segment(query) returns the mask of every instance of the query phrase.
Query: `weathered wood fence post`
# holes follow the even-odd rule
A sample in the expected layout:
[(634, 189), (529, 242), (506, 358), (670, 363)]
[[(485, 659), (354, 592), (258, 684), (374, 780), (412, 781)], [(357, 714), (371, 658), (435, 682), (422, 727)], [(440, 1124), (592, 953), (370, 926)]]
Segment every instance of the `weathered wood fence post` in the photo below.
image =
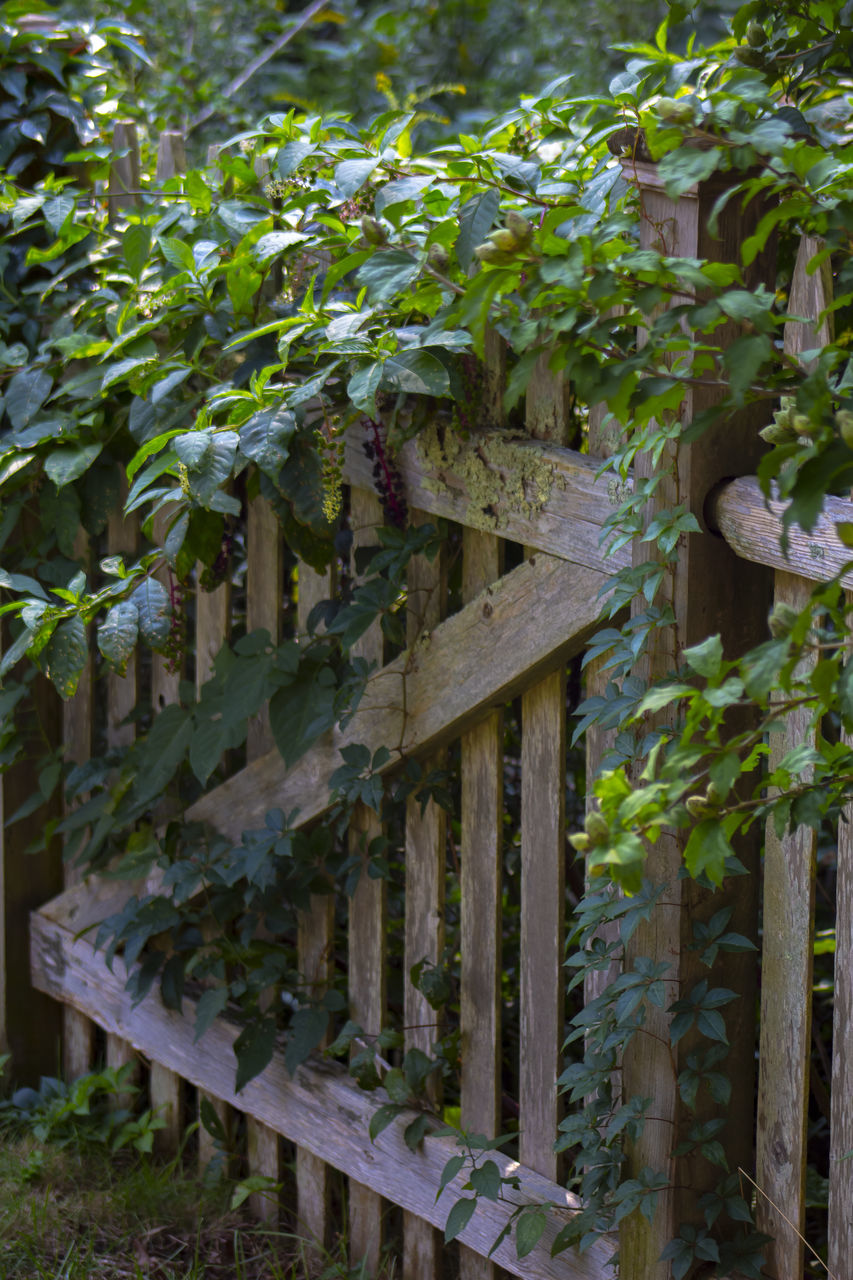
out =
[[(754, 471), (760, 452), (761, 409), (749, 408), (708, 430), (694, 443), (670, 450), (663, 463), (671, 466), (645, 510), (646, 520), (682, 504), (696, 516), (703, 532), (682, 536), (676, 562), (667, 569), (659, 603), (672, 605), (676, 627), (651, 632), (648, 648), (635, 673), (648, 682), (667, 676), (678, 664), (683, 649), (719, 632), (728, 659), (765, 638), (770, 595), (769, 573), (736, 559), (724, 542), (709, 531), (704, 515), (705, 498), (722, 479)], [(731, 1050), (725, 1070), (737, 1082), (729, 1109), (729, 1123), (722, 1137), (731, 1165), (752, 1166), (756, 961), (753, 953), (721, 956), (710, 975), (691, 946), (694, 926), (724, 906), (732, 907), (731, 928), (753, 938), (757, 933), (758, 841), (738, 850), (750, 873), (713, 894), (679, 875), (686, 833), (664, 832), (650, 852), (645, 872), (654, 883), (667, 885), (662, 901), (633, 937), (628, 957), (645, 956), (672, 965), (667, 991), (670, 1000), (686, 996), (702, 977), (739, 993), (741, 999), (725, 1008)], [(701, 1109), (695, 1118), (679, 1098), (676, 1077), (687, 1054), (698, 1046), (689, 1033), (672, 1049), (669, 1040), (669, 1015), (656, 1009), (648, 1011), (645, 1028), (626, 1049), (623, 1076), (624, 1100), (634, 1096), (652, 1098), (643, 1134), (633, 1148), (631, 1163), (635, 1175), (645, 1166), (669, 1174), (670, 1188), (661, 1193), (652, 1223), (636, 1212), (624, 1221), (620, 1237), (622, 1280), (666, 1280), (670, 1265), (659, 1261), (662, 1250), (684, 1223), (703, 1224), (697, 1201), (717, 1180), (718, 1171), (698, 1154), (673, 1157), (674, 1148), (693, 1122), (705, 1118)], [(672, 255), (738, 262), (740, 245), (757, 218), (755, 202), (742, 211), (738, 200), (730, 200), (720, 214), (716, 236), (709, 234), (708, 219), (722, 188), (714, 181), (688, 191), (676, 202), (668, 197), (655, 166), (626, 161), (626, 176), (637, 183), (642, 204), (641, 246)], [(722, 389), (697, 384), (688, 391), (681, 412), (685, 424), (722, 397)], [(634, 564), (642, 564), (655, 554), (646, 542), (634, 544)], [(635, 471), (636, 483), (652, 473), (650, 458), (640, 455)], [(715, 341), (731, 342), (740, 331), (731, 323), (715, 333)], [(755, 266), (753, 285), (762, 271), (772, 281), (769, 254)]]

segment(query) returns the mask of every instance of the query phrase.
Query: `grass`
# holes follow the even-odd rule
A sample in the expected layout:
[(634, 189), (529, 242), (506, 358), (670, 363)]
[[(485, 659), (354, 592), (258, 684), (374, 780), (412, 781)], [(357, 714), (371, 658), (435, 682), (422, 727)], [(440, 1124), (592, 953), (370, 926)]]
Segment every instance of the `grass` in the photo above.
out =
[[(0, 1275), (6, 1280), (228, 1280), (299, 1280), (307, 1275), (304, 1243), (295, 1236), (253, 1223), (244, 1210), (228, 1210), (231, 1185), (208, 1186), (181, 1168), (179, 1162), (161, 1163), (133, 1152), (111, 1153), (104, 1147), (40, 1145), (32, 1136), (5, 1135), (0, 1142)], [(345, 1262), (343, 1244), (337, 1257), (329, 1255), (322, 1270), (326, 1279), (362, 1276), (360, 1267), (351, 1272)]]

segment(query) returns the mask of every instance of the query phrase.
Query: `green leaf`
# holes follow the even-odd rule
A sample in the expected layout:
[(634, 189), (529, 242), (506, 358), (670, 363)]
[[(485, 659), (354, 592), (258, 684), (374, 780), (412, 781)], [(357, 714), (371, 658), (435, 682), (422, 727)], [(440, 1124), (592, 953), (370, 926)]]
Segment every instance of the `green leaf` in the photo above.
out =
[(227, 986), (220, 986), (207, 989), (201, 995), (196, 1006), (196, 1015), (194, 1035), (194, 1043), (198, 1042), (215, 1020), (224, 1010), (227, 1005), (229, 993)]
[(227, 745), (230, 734), (230, 727), (226, 719), (203, 719), (195, 731), (190, 745), (189, 758), (190, 765), (196, 777), (203, 787), (206, 784), (210, 775), (216, 767)]
[(472, 264), (474, 248), (485, 240), (492, 228), (500, 206), (500, 195), (496, 189), (491, 188), (483, 193), (473, 197), (461, 207), (459, 216), (460, 232), (456, 242), (456, 252), (461, 268), (467, 272)]
[(414, 1118), (405, 1128), (403, 1136), (407, 1146), (413, 1152), (417, 1151), (421, 1145), (425, 1136), (429, 1134), (432, 1128), (432, 1118), (427, 1113), (421, 1113)]
[(444, 1167), (441, 1175), (439, 1187), (436, 1197), (436, 1202), (448, 1184), (454, 1180), (464, 1166), (466, 1157), (461, 1154), (449, 1158)]
[(128, 227), (122, 238), (122, 254), (131, 275), (138, 281), (141, 276), (144, 268), (150, 258), (152, 236), (151, 229), (147, 226), (135, 224)]
[(209, 1097), (202, 1093), (200, 1097), (199, 1114), (202, 1126), (214, 1139), (217, 1144), (221, 1146), (227, 1145), (227, 1132)]
[(289, 443), (296, 429), (296, 419), (290, 411), (273, 408), (255, 413), (239, 430), (239, 447), (242, 454), (256, 463), (259, 468), (275, 482), (288, 456)]
[(379, 162), (378, 158), (373, 157), (365, 159), (346, 160), (338, 164), (334, 172), (335, 183), (341, 196), (345, 199), (350, 199), (365, 183), (377, 167)]
[(284, 1059), (287, 1070), (292, 1077), (300, 1065), (309, 1057), (310, 1053), (321, 1045), (329, 1026), (329, 1011), (321, 1007), (306, 1007), (296, 1011), (291, 1019)]
[(137, 606), (129, 600), (120, 602), (111, 608), (98, 629), (97, 638), (98, 648), (101, 653), (118, 673), (124, 676), (127, 661), (136, 646), (139, 628), (139, 616)]
[(699, 675), (711, 680), (719, 675), (723, 661), (723, 648), (719, 634), (710, 637), (701, 643), (684, 650), (683, 655), (689, 666)]
[(137, 609), (139, 634), (145, 642), (155, 649), (161, 648), (170, 635), (172, 610), (169, 594), (163, 586), (153, 577), (146, 577), (129, 598)]
[(458, 1236), (467, 1226), (476, 1208), (476, 1199), (470, 1198), (461, 1198), (452, 1206), (445, 1227), (444, 1238), (445, 1244), (449, 1243)]
[(726, 859), (733, 855), (733, 850), (721, 823), (716, 819), (705, 819), (697, 824), (691, 833), (684, 851), (684, 859), (688, 872), (695, 878), (704, 873), (718, 888), (723, 882)]
[(195, 471), (202, 468), (210, 455), (213, 447), (213, 434), (211, 430), (207, 429), (181, 434), (173, 439), (173, 448), (179, 460), (190, 470)]
[(439, 397), (449, 394), (449, 375), (443, 364), (433, 355), (422, 349), (404, 351), (385, 360), (381, 370), (381, 386), (386, 389)]
[(49, 395), (53, 386), (53, 378), (43, 370), (36, 368), (22, 369), (12, 377), (4, 393), (4, 409), (14, 429), (18, 430), (28, 425), (35, 416)]
[(195, 274), (195, 259), (190, 245), (175, 237), (161, 237), (159, 242), (162, 253), (169, 264), (179, 269)]
[(538, 1243), (547, 1225), (547, 1215), (539, 1209), (521, 1213), (516, 1226), (516, 1245), (517, 1255), (519, 1259), (526, 1257), (531, 1253)]
[(72, 617), (61, 623), (54, 632), (42, 656), (46, 672), (62, 698), (66, 700), (75, 694), (80, 675), (88, 657), (88, 646), (85, 627), (80, 617)]
[(500, 1172), (495, 1162), (491, 1160), (487, 1160), (472, 1171), (469, 1182), (471, 1188), (475, 1191), (477, 1195), (495, 1201), (499, 1198), (502, 1184)]
[(377, 418), (377, 413), (375, 397), (382, 384), (383, 372), (382, 362), (374, 362), (362, 366), (353, 373), (347, 385), (347, 397), (354, 406), (364, 412), (369, 418)]
[(59, 490), (85, 473), (101, 453), (102, 445), (97, 443), (79, 447), (71, 447), (55, 449), (45, 459), (45, 472)]
[(410, 287), (421, 275), (421, 262), (406, 250), (393, 248), (376, 251), (359, 269), (356, 276), (357, 283), (366, 288), (369, 301), (373, 304), (386, 301)]
[(277, 1028), (274, 1017), (263, 1017), (248, 1024), (234, 1043), (234, 1050), (237, 1061), (235, 1091), (239, 1093), (249, 1082), (261, 1073), (270, 1062), (275, 1048)]
[(335, 676), (327, 667), (319, 667), (290, 685), (278, 690), (269, 703), (270, 726), (277, 747), (288, 769), (298, 760), (320, 735), (330, 729), (335, 722), (334, 702), (335, 692)]
[(402, 1106), (392, 1103), (383, 1105), (372, 1114), (369, 1124), (369, 1134), (371, 1141), (375, 1142), (379, 1135), (406, 1109)]
[(680, 147), (664, 156), (659, 163), (658, 169), (666, 187), (667, 195), (672, 199), (676, 199), (696, 184), (709, 178), (720, 165), (723, 158), (723, 152), (717, 149), (699, 150), (686, 147)]

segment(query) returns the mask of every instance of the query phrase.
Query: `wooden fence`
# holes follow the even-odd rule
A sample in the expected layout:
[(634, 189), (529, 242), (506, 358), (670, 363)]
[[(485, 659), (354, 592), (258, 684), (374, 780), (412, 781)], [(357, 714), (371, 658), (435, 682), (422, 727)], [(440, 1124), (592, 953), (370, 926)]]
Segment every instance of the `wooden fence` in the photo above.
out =
[[(465, 1279), (495, 1277), (501, 1267), (520, 1277), (604, 1280), (616, 1241), (550, 1258), (550, 1242), (579, 1201), (561, 1188), (555, 1139), (564, 1028), (566, 669), (595, 627), (601, 589), (614, 569), (631, 562), (630, 547), (606, 559), (599, 532), (616, 499), (611, 478), (596, 478), (596, 459), (566, 448), (565, 388), (542, 366), (527, 395), (527, 437), (510, 439), (501, 429), (502, 368), (496, 342), (488, 359), (484, 430), (465, 441), (433, 431), (405, 446), (396, 461), (414, 519), (443, 516), (462, 527), (462, 603), (449, 615), (443, 562), (414, 564), (408, 580), (411, 650), (385, 665), (380, 631), (365, 635), (358, 652), (379, 665), (349, 726), (329, 733), (286, 773), (262, 718), (251, 729), (248, 764), (188, 811), (233, 838), (262, 823), (268, 808), (298, 809), (303, 825), (321, 816), (329, 805), (327, 779), (346, 743), (403, 743), (406, 754), (433, 761), (456, 740), (460, 742), (462, 1123), (489, 1136), (498, 1130), (501, 1101), (501, 921), (504, 809), (503, 708), (521, 699), (521, 924), (517, 1163), (495, 1156), (521, 1180), (515, 1203), (544, 1200), (555, 1204), (544, 1239), (521, 1263), (511, 1239), (488, 1255), (513, 1206), (485, 1200), (461, 1235), (460, 1272)], [(196, 1046), (190, 998), (181, 1017), (151, 995), (133, 1009), (120, 957), (110, 971), (86, 930), (127, 898), (127, 883), (89, 878), (49, 900), (49, 877), (28, 891), (15, 867), (26, 833), (6, 832), (4, 896), (6, 991), (26, 964), (26, 940), (12, 923), (34, 904), (30, 933), (32, 985), (63, 1004), (65, 1068), (76, 1074), (93, 1063), (95, 1023), (105, 1032), (109, 1062), (142, 1055), (151, 1099), (169, 1117), (163, 1143), (174, 1150), (182, 1127), (186, 1082), (214, 1102), (225, 1122), (238, 1111), (247, 1117), (249, 1169), (278, 1177), (281, 1137), (296, 1145), (297, 1219), (319, 1245), (339, 1226), (330, 1171), (346, 1175), (351, 1253), (377, 1272), (389, 1204), (403, 1211), (404, 1280), (436, 1278), (443, 1267), (442, 1229), (459, 1180), (437, 1197), (441, 1170), (456, 1149), (452, 1138), (432, 1137), (414, 1154), (403, 1142), (404, 1118), (370, 1142), (367, 1123), (383, 1095), (362, 1093), (343, 1068), (316, 1057), (289, 1078), (281, 1054), (237, 1096), (234, 1091), (233, 1027), (220, 1020)], [(812, 956), (814, 839), (802, 833), (766, 841), (758, 1109), (754, 1117), (752, 1080), (757, 962), (748, 956), (725, 961), (718, 979), (746, 995), (739, 1025), (731, 1029), (736, 1074), (733, 1102), (741, 1146), (733, 1156), (757, 1177), (760, 1226), (774, 1237), (766, 1273), (781, 1280), (801, 1280)], [(833, 530), (836, 518), (853, 519), (853, 505), (833, 498), (813, 535), (793, 534), (787, 560), (779, 551), (780, 509), (764, 503), (754, 478), (758, 422), (747, 416), (678, 450), (673, 484), (660, 487), (653, 506), (690, 505), (703, 530), (685, 537), (668, 589), (678, 622), (678, 649), (717, 631), (741, 649), (764, 637), (771, 595), (796, 603), (848, 559)], [(845, 823), (839, 836), (829, 1266), (840, 1280), (853, 1257), (853, 1103), (853, 827)], [(662, 1045), (646, 1036), (625, 1056), (625, 1090), (656, 1099), (636, 1159), (673, 1173), (653, 1223), (629, 1219), (621, 1238), (621, 1275), (627, 1280), (663, 1280), (671, 1271), (657, 1257), (689, 1210), (681, 1192), (691, 1157), (670, 1154), (681, 1105), (658, 1055), (671, 1052), (661, 1011)], [(444, 941), (447, 836), (442, 811), (409, 805), (405, 830), (405, 972), (423, 958), (439, 961)], [(644, 243), (689, 257), (734, 258), (747, 215), (727, 208), (717, 241), (707, 236), (706, 213), (716, 192), (695, 189), (673, 204), (650, 167), (631, 168), (645, 200)], [(347, 905), (350, 1014), (373, 1034), (384, 1023), (388, 920), (384, 881), (363, 876)], [(672, 964), (673, 991), (694, 972), (687, 924), (722, 905), (677, 875), (684, 841), (664, 836), (651, 854), (650, 872), (671, 888), (634, 946)], [(247, 512), (247, 624), (281, 635), (283, 586), (280, 538), (268, 508), (256, 501)], [(135, 673), (96, 683), (91, 667), (64, 718), (68, 758), (84, 759), (92, 748), (94, 696), (107, 699), (111, 744), (133, 735), (123, 718), (136, 699)], [(368, 545), (382, 517), (368, 462), (355, 435), (347, 444), (345, 471), (356, 543)], [(332, 897), (317, 897), (299, 924), (300, 965), (318, 989), (328, 980), (333, 929)], [(195, 640), (199, 684), (229, 630), (228, 586), (198, 596)], [(742, 854), (755, 873), (729, 897), (739, 931), (758, 936), (758, 848)], [(794, 284), (794, 311), (818, 316), (821, 278), (804, 270), (815, 247), (803, 243)], [(433, 1015), (406, 977), (405, 1016), (410, 1044), (428, 1048)], [(331, 586), (327, 578), (299, 569), (298, 629)], [(133, 552), (137, 526), (117, 512), (109, 528), (110, 550)], [(177, 696), (175, 681), (155, 658), (154, 702), (161, 707)], [(27, 1010), (6, 1004), (6, 1040), (25, 1043)], [(806, 326), (789, 326), (785, 343), (792, 354), (816, 345)], [(643, 675), (666, 673), (677, 653), (651, 651)], [(352, 848), (378, 827), (367, 810), (353, 820)], [(610, 430), (592, 415), (591, 452), (606, 454)], [(503, 572), (504, 544), (522, 544), (516, 567)], [(685, 407), (685, 420), (706, 406), (699, 388)], [(601, 757), (601, 735), (589, 734), (590, 763)], [(800, 740), (805, 729), (792, 719), (782, 737)], [(388, 692), (406, 683), (405, 711)], [(593, 664), (587, 692), (604, 678)]]

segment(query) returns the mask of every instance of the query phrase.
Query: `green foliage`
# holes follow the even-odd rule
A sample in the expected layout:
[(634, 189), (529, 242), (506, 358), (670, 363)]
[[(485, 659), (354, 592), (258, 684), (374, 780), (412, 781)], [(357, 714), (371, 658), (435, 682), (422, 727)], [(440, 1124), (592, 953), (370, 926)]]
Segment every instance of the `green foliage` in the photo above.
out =
[[(664, 481), (674, 445), (751, 404), (778, 404), (759, 478), (787, 502), (786, 525), (812, 529), (828, 494), (847, 493), (853, 478), (849, 341), (851, 208), (848, 105), (835, 83), (849, 50), (849, 5), (833, 0), (808, 8), (745, 4), (728, 39), (706, 51), (669, 51), (665, 26), (611, 84), (609, 96), (571, 96), (567, 80), (554, 80), (511, 111), (425, 151), (413, 145), (413, 103), (393, 103), (369, 121), (288, 111), (269, 115), (203, 166), (158, 187), (144, 164), (138, 202), (113, 223), (92, 188), (108, 171), (92, 118), (103, 73), (88, 44), (76, 52), (6, 30), (5, 74), (29, 128), (7, 133), (2, 219), (4, 419), (0, 455), (5, 626), (3, 764), (27, 750), (33, 665), (70, 697), (86, 658), (86, 629), (95, 622), (103, 661), (121, 673), (139, 643), (169, 653), (179, 624), (178, 594), (216, 581), (249, 498), (260, 497), (274, 509), (291, 555), (321, 570), (342, 550), (336, 465), (345, 432), (367, 442), (389, 518), (379, 549), (309, 621), (310, 643), (253, 633), (224, 648), (198, 698), (187, 685), (131, 745), (65, 772), (53, 755), (43, 761), (41, 799), (62, 784), (74, 807), (57, 828), (80, 863), (98, 868), (118, 856), (124, 875), (160, 874), (160, 889), (140, 889), (98, 932), (109, 959), (122, 947), (136, 1001), (158, 981), (164, 1003), (178, 1009), (186, 980), (203, 981), (196, 1033), (227, 1009), (238, 1019), (237, 1088), (265, 1068), (283, 1028), (292, 1072), (340, 1021), (342, 992), (312, 999), (292, 948), (269, 940), (295, 931), (296, 912), (317, 892), (352, 891), (363, 864), (340, 840), (356, 802), (380, 812), (400, 798), (442, 796), (447, 782), (395, 757), (401, 746), (347, 747), (332, 778), (329, 820), (307, 832), (280, 810), (235, 842), (175, 817), (156, 833), (167, 795), (181, 809), (220, 779), (223, 756), (243, 747), (250, 718), (268, 704), (271, 730), (286, 767), (353, 712), (369, 672), (351, 650), (377, 617), (390, 644), (402, 647), (405, 570), (412, 554), (435, 554), (443, 534), (430, 526), (408, 529), (393, 470), (393, 448), (431, 420), (464, 431), (487, 327), (501, 335), (510, 357), (506, 405), (511, 417), (543, 352), (582, 405), (605, 405), (623, 432), (610, 466), (623, 498), (605, 530), (613, 546), (649, 542), (650, 561), (614, 576), (588, 656), (603, 658), (612, 683), (578, 708), (579, 724), (617, 730), (584, 830), (571, 838), (593, 876), (574, 917), (569, 987), (620, 959), (621, 975), (573, 1019), (561, 1085), (575, 1107), (559, 1133), (584, 1207), (559, 1233), (555, 1249), (584, 1245), (638, 1211), (651, 1219), (666, 1173), (627, 1165), (651, 1101), (613, 1092), (619, 1057), (654, 1007), (670, 1014), (670, 1044), (690, 1043), (676, 1086), (691, 1116), (673, 1145), (721, 1169), (703, 1223), (686, 1223), (665, 1253), (679, 1276), (699, 1262), (758, 1276), (762, 1247), (726, 1167), (727, 1009), (736, 996), (710, 973), (720, 953), (750, 949), (723, 909), (695, 925), (692, 943), (710, 975), (671, 999), (667, 966), (623, 950), (666, 888), (646, 881), (646, 851), (664, 829), (685, 833), (685, 871), (710, 890), (744, 871), (734, 852), (738, 835), (769, 818), (782, 831), (835, 818), (852, 793), (853, 753), (831, 724), (853, 734), (849, 618), (840, 575), (817, 588), (804, 611), (775, 610), (765, 644), (732, 659), (714, 634), (682, 652), (668, 680), (647, 688), (636, 672), (650, 642), (676, 623), (661, 588), (697, 516), (677, 505), (643, 526), (642, 509)], [(724, 200), (760, 200), (767, 210), (733, 264), (682, 257), (665, 242), (639, 249), (642, 209), (629, 177), (642, 144), (673, 198), (713, 178)], [(400, 1043), (395, 1029), (372, 1039), (349, 1023), (333, 1044), (364, 1088), (386, 1088), (370, 1136), (404, 1116), (412, 1148), (430, 1133), (429, 1076), (452, 1077), (458, 1055), (451, 1034), (435, 1036), (434, 1056), (381, 1057)], [(820, 238), (835, 285), (835, 338), (801, 366), (782, 353), (791, 248), (803, 232)], [(480, 1198), (497, 1199), (509, 1181), (488, 1154), (497, 1144), (463, 1132), (444, 1182), (466, 1174), (446, 1225), (447, 1240), (464, 1230)], [(131, 559), (79, 557), (77, 532), (102, 535), (124, 473), (129, 511), (153, 540), (155, 514), (167, 512), (167, 536)], [(809, 708), (817, 739), (768, 770), (766, 735), (791, 707)], [(774, 235), (781, 246), (778, 288), (747, 289), (745, 272)], [(436, 1009), (454, 998), (449, 965), (415, 965), (415, 981)], [(546, 1212), (538, 1206), (512, 1214), (520, 1255), (536, 1247)], [(684, 430), (680, 408), (697, 381), (716, 390), (714, 407)], [(382, 840), (367, 850), (367, 875), (391, 875)], [(629, 469), (645, 454), (653, 475), (629, 488)], [(600, 926), (617, 920), (619, 940), (604, 943)], [(61, 83), (64, 97), (45, 95), (44, 74)], [(749, 728), (733, 731), (732, 713), (750, 711)], [(382, 778), (394, 765), (400, 772), (396, 795)]]

